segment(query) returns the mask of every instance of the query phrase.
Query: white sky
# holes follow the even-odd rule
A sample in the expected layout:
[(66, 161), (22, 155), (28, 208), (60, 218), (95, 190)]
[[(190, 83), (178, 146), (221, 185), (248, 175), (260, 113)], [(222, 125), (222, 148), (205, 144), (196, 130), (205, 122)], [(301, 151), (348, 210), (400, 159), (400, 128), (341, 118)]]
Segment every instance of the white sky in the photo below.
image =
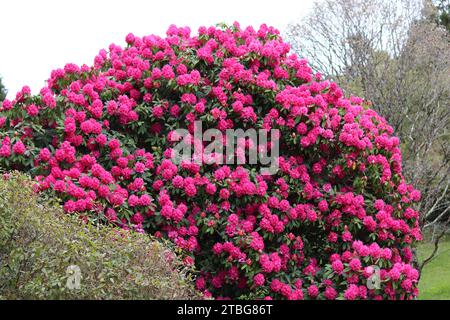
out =
[(0, 74), (7, 89), (9, 98), (13, 98), (18, 90), (27, 85), (31, 87), (33, 93), (37, 93), (44, 85), (52, 70), (62, 67), (67, 63), (86, 64), (91, 65), (95, 56), (101, 48), (107, 48), (112, 43), (123, 46), (125, 37), (130, 32), (138, 36), (153, 34), (164, 36), (169, 25), (189, 26), (194, 34), (201, 25), (209, 26), (221, 22), (232, 23), (237, 20), (242, 26), (253, 25), (256, 29), (263, 23), (274, 26), (283, 32), (289, 22), (295, 21), (304, 15), (312, 4), (312, 0), (172, 0), (141, 1), (135, 0), (108, 0), (104, 1), (94, 0), (7, 0), (0, 3)]

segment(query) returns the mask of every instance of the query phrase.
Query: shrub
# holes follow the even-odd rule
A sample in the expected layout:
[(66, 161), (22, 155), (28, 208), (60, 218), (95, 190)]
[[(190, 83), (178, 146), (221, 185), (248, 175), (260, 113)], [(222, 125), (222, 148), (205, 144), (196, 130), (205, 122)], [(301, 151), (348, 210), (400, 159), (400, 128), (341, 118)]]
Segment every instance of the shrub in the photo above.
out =
[[(196, 298), (197, 294), (192, 284), (180, 267), (177, 257), (167, 247), (156, 241), (150, 241), (147, 236), (133, 232), (85, 223), (74, 216), (65, 215), (59, 205), (52, 205), (39, 199), (32, 190), (30, 180), (23, 175), (13, 174), (8, 180), (0, 179), (0, 298), (5, 299), (182, 299)], [(77, 268), (82, 276), (78, 287), (76, 286)]]
[[(170, 27), (165, 38), (153, 35), (140, 38), (129, 33), (126, 48), (111, 44), (108, 51), (101, 49), (92, 66), (69, 64), (52, 72), (47, 86), (37, 95), (31, 95), (28, 87), (24, 87), (13, 101), (6, 100), (1, 111), (2, 143), (0, 150), (0, 163), (4, 168), (24, 170), (36, 177), (40, 191), (54, 193), (60, 198), (67, 213), (76, 212), (93, 221), (108, 222), (170, 240), (189, 255), (184, 264), (194, 264), (201, 274), (196, 281), (197, 290), (215, 298), (338, 299), (407, 299), (416, 297), (418, 273), (411, 265), (411, 248), (421, 236), (413, 203), (421, 197), (403, 178), (399, 142), (387, 122), (358, 97), (345, 98), (337, 85), (312, 72), (307, 61), (289, 53), (289, 45), (283, 42), (277, 30), (264, 25), (258, 30), (235, 26), (201, 27), (197, 36), (191, 36), (189, 28)], [(205, 157), (176, 160), (177, 129), (189, 129), (184, 142), (205, 148), (206, 142), (193, 139), (196, 120), (202, 122), (203, 129), (277, 129), (281, 153), (277, 159), (279, 170), (273, 175), (260, 173), (261, 165), (210, 163)], [(378, 267), (381, 285), (368, 290), (366, 283), (374, 279)], [(275, 151), (276, 135), (258, 151)]]

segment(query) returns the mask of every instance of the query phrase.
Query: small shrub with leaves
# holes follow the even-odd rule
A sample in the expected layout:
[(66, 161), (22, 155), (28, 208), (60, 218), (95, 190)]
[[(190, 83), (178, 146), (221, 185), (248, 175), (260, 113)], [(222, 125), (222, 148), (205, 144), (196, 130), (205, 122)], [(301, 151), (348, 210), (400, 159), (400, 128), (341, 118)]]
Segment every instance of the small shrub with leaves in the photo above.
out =
[(24, 175), (14, 173), (4, 175), (0, 180), (0, 299), (187, 299), (199, 297), (190, 284), (190, 278), (178, 258), (169, 247), (157, 241), (152, 241), (148, 236), (131, 231), (86, 223), (75, 216), (65, 214), (60, 206), (43, 199), (34, 194), (31, 181)]

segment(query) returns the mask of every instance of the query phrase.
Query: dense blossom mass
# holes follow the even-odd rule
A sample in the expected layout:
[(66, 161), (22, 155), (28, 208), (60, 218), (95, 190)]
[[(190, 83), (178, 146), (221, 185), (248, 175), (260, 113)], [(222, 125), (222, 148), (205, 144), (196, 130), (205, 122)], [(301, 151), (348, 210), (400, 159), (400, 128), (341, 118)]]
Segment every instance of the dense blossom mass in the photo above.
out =
[[(187, 254), (185, 264), (195, 264), (198, 273), (195, 287), (206, 295), (218, 298), (285, 299), (410, 299), (417, 296), (418, 271), (412, 267), (414, 242), (421, 239), (417, 212), (411, 206), (420, 199), (420, 193), (404, 181), (399, 141), (390, 125), (359, 97), (345, 98), (339, 86), (313, 73), (307, 62), (293, 54), (276, 29), (262, 25), (257, 31), (251, 27), (243, 29), (237, 23), (232, 26), (202, 27), (194, 37), (188, 28), (169, 27), (165, 38), (153, 35), (140, 37), (128, 34), (125, 48), (113, 44), (96, 55), (93, 66), (67, 64), (64, 68), (53, 71), (46, 87), (33, 96), (25, 86), (13, 101), (5, 100), (0, 110), (0, 167), (27, 171), (37, 179), (39, 191), (58, 195), (67, 213), (78, 213), (84, 219), (106, 222), (169, 239)], [(227, 165), (185, 160), (179, 164), (173, 160), (174, 130), (186, 127), (193, 134), (195, 121), (202, 121), (203, 128), (230, 129), (279, 129), (280, 136), (279, 170), (274, 175), (261, 174), (256, 164)], [(368, 286), (376, 274), (380, 276), (380, 284)]]

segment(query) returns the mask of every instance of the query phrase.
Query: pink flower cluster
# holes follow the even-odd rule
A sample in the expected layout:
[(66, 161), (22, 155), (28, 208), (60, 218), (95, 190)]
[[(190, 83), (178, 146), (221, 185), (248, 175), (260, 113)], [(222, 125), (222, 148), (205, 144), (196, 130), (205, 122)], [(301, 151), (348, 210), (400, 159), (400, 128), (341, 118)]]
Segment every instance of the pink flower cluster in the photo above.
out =
[[(422, 238), (413, 204), (420, 200), (420, 193), (405, 182), (402, 173), (400, 148), (391, 126), (359, 97), (346, 98), (337, 85), (313, 73), (306, 60), (291, 54), (276, 29), (263, 25), (257, 30), (251, 27), (241, 28), (238, 23), (228, 27), (201, 27), (196, 35), (191, 35), (189, 28), (170, 27), (166, 37), (127, 35), (125, 47), (112, 44), (95, 57), (93, 66), (69, 64), (52, 72), (47, 86), (37, 95), (31, 95), (28, 86), (21, 90), (13, 101), (5, 100), (0, 108), (0, 164), (2, 168), (24, 170), (36, 178), (38, 191), (55, 194), (62, 200), (65, 211), (83, 218), (149, 233), (155, 237), (169, 239), (187, 255), (186, 264), (194, 263), (200, 273), (195, 286), (206, 295), (218, 298), (283, 299), (411, 299), (417, 296), (418, 272), (412, 266), (412, 246)], [(188, 129), (191, 146), (201, 143), (192, 139), (196, 121), (202, 121), (203, 128), (232, 129), (264, 128), (280, 130), (280, 154), (276, 161), (280, 169), (273, 175), (260, 174), (258, 165), (222, 165), (196, 162), (194, 158), (177, 163), (173, 157), (175, 129)], [(377, 267), (382, 281), (379, 288), (371, 289), (366, 285)], [(247, 156), (249, 141), (240, 140), (240, 156)]]

